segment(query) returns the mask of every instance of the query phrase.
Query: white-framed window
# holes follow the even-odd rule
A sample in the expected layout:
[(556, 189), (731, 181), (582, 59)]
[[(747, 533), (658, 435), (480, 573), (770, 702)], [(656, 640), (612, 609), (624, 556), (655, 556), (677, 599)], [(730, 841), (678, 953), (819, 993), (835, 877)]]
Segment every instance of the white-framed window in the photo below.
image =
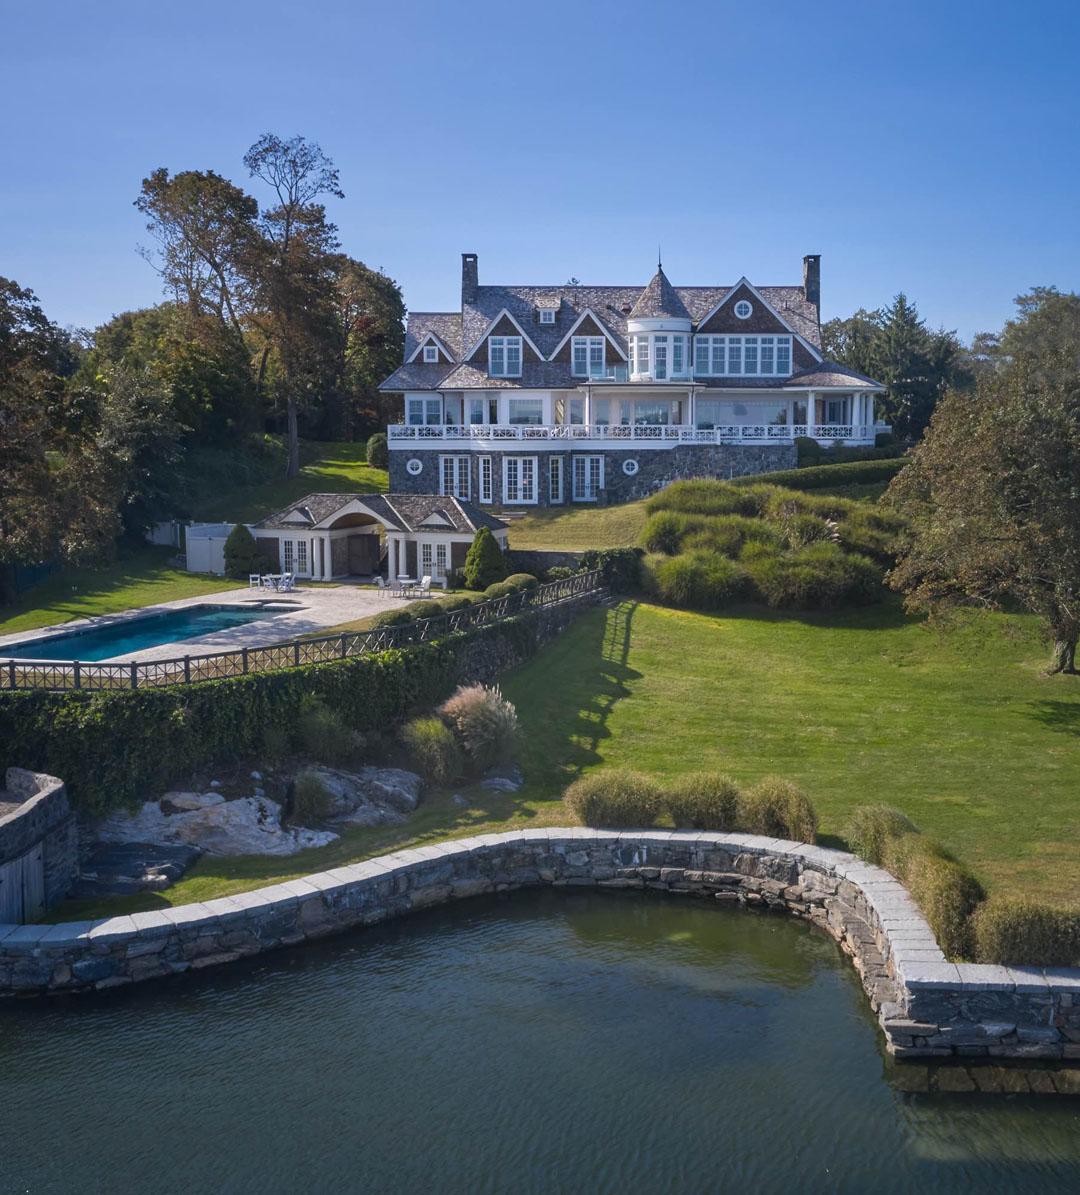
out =
[(791, 376), (792, 337), (787, 335), (749, 336), (730, 336), (700, 335), (695, 339), (694, 354), (695, 373), (700, 376)]
[(433, 572), (433, 542), (424, 540), (420, 542), (421, 574), (424, 576), (430, 576)]
[(667, 376), (668, 356), (668, 335), (655, 335), (653, 339), (653, 377), (658, 380), (665, 380)]
[(284, 572), (295, 572), (295, 541), (290, 539), (282, 540), (282, 567)]
[(507, 504), (535, 504), (537, 500), (537, 457), (507, 456), (503, 458), (503, 499)]
[(549, 502), (553, 504), (560, 504), (564, 502), (563, 460), (562, 456), (551, 456), (549, 460)]
[(406, 422), (411, 425), (437, 425), (442, 423), (442, 400), (438, 397), (431, 398), (422, 397), (406, 399)]
[(596, 501), (604, 483), (604, 459), (602, 455), (578, 455), (573, 457), (572, 471), (573, 479), (573, 501)]
[(522, 351), (522, 338), (518, 336), (491, 336), (488, 341), (489, 349), (489, 375), (495, 377), (521, 377)]
[(296, 565), (295, 572), (298, 574), (308, 574), (308, 541), (301, 539), (296, 541)]
[(439, 351), (437, 346), (428, 344), (424, 346), (423, 353), (423, 361), (426, 363), (437, 363), (439, 358)]
[(651, 376), (658, 380), (685, 378), (690, 377), (690, 336), (678, 333), (656, 333), (652, 334), (638, 334), (631, 337), (630, 350), (631, 373), (640, 376)]
[(555, 322), (555, 310), (550, 308), (542, 308), (539, 312), (539, 322), (543, 325), (553, 325)]
[(753, 310), (752, 305), (749, 301), (741, 300), (734, 305), (734, 313), (738, 319), (745, 319), (750, 317)]
[(435, 544), (435, 571), (434, 576), (440, 580), (445, 575), (448, 567), (448, 545), (442, 541)]
[(633, 343), (632, 347), (634, 372), (640, 375), (649, 373), (649, 340), (647, 336), (640, 335), (633, 338)]
[(575, 336), (572, 339), (572, 376), (602, 376), (605, 370), (605, 337)]
[(493, 493), (492, 480), (493, 476), (492, 465), (492, 458), (488, 456), (479, 456), (478, 461), (478, 469), (479, 501), (484, 504), (490, 504), (493, 500)]
[(467, 500), (470, 498), (470, 457), (466, 455), (448, 455), (440, 457), (441, 494)]
[(542, 425), (544, 418), (544, 400), (537, 398), (509, 398), (508, 403), (508, 418), (510, 424), (525, 425)]

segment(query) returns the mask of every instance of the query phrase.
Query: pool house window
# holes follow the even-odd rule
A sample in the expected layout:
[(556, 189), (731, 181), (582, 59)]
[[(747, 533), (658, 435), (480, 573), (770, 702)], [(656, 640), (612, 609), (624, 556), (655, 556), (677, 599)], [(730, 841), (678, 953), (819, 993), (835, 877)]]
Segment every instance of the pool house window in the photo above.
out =
[(522, 338), (518, 336), (491, 336), (489, 340), (489, 375), (493, 377), (521, 377), (522, 351)]

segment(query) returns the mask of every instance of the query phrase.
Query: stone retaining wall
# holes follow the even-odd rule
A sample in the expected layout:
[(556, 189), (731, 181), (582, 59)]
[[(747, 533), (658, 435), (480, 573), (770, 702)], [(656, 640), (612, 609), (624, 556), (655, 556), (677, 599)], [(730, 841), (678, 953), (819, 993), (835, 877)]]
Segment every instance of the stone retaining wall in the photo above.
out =
[(68, 894), (77, 869), (77, 830), (75, 817), (70, 809), (64, 784), (59, 778), (18, 768), (7, 768), (4, 788), (0, 790), (0, 804), (15, 803), (15, 809), (0, 818), (0, 866), (24, 855), (40, 842), (42, 849), (45, 907), (52, 908)]
[(909, 895), (892, 876), (843, 852), (757, 836), (686, 831), (611, 831), (571, 828), (527, 830), (482, 836), (412, 849), (255, 891), (208, 902), (92, 922), (0, 928), (0, 992), (10, 995), (108, 988), (220, 964), (277, 947), (294, 945), (454, 899), (536, 885), (663, 890), (695, 897), (785, 909), (810, 920), (834, 936), (853, 961), (893, 1053), (902, 1057), (1080, 1058), (1080, 971), (948, 964)]

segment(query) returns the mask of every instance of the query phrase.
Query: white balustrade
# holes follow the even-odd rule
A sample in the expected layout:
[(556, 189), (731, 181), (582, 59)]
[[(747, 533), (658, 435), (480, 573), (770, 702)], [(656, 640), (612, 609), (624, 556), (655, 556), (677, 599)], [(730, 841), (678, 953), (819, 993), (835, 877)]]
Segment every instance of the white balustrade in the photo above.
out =
[(390, 425), (387, 431), (392, 447), (406, 448), (418, 440), (485, 444), (510, 441), (583, 441), (651, 443), (658, 446), (673, 447), (680, 443), (761, 443), (790, 442), (801, 436), (828, 441), (854, 441), (858, 443), (872, 443), (878, 428), (872, 425), (822, 424), (757, 424), (719, 425), (709, 428), (667, 424), (547, 425), (524, 424), (422, 425)]

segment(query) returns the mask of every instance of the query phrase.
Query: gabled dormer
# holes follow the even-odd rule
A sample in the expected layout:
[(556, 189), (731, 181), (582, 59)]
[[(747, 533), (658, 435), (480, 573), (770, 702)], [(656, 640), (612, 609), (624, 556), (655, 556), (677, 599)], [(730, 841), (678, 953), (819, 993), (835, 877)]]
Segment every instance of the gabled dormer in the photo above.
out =
[(489, 376), (499, 378), (516, 378), (522, 376), (523, 364), (537, 364), (545, 359), (522, 326), (507, 309), (503, 308), (490, 323), (476, 344), (466, 357), (466, 361), (486, 361)]
[(429, 331), (419, 342), (416, 349), (408, 359), (408, 364), (417, 361), (427, 364), (439, 364), (446, 365), (453, 364), (453, 357), (445, 343), (433, 332)]
[(793, 334), (793, 329), (749, 282), (744, 276), (728, 293), (700, 322), (696, 330), (700, 333), (752, 334), (756, 333)]
[(550, 329), (558, 326), (562, 302), (559, 297), (543, 297), (536, 300), (534, 310), (535, 322), (542, 327)]
[(549, 360), (570, 365), (572, 377), (590, 377), (604, 376), (621, 364), (624, 368), (627, 359), (626, 354), (611, 332), (591, 309), (586, 309), (577, 319), (556, 347)]

